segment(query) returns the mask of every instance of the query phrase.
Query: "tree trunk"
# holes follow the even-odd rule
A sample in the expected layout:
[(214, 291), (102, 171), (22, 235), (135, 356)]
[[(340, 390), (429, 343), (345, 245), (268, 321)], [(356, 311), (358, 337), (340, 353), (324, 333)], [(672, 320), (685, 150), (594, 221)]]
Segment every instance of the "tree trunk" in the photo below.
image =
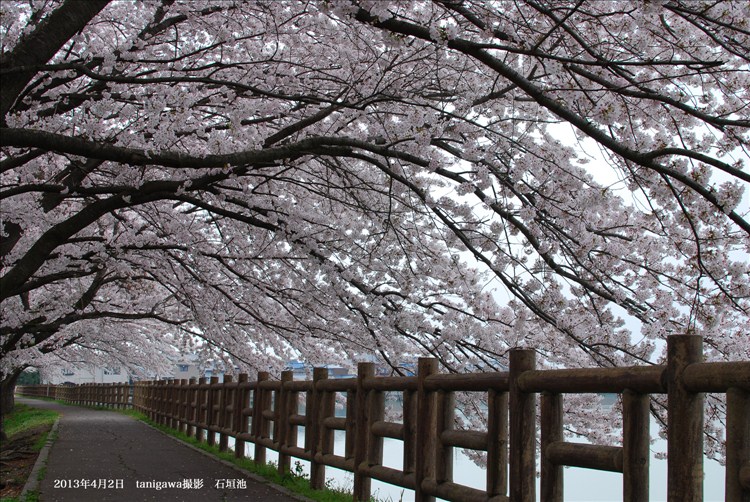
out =
[(0, 440), (5, 441), (7, 438), (3, 425), (4, 420), (6, 415), (12, 412), (15, 404), (14, 398), (14, 394), (16, 383), (23, 369), (16, 369), (0, 381)]

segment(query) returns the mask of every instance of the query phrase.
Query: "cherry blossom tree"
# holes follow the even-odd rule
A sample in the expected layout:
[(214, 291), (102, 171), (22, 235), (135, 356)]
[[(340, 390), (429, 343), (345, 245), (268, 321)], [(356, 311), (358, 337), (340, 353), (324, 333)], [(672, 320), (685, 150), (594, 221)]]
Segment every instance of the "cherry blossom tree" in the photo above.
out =
[(749, 227), (744, 191), (748, 183), (749, 11), (742, 2), (349, 1), (291, 2), (162, 1), (158, 2), (5, 2), (2, 14), (1, 184), (3, 237), (1, 290), (4, 397), (18, 368), (53, 360), (68, 351), (101, 352), (116, 345), (141, 365), (161, 349), (198, 338), (243, 369), (276, 367), (285, 357), (300, 356), (319, 362), (374, 353), (396, 368), (404, 354), (432, 354), (453, 371), (469, 363), (502, 364), (510, 347), (535, 347), (548, 365), (605, 366), (658, 363), (665, 336), (696, 331), (705, 337), (710, 359), (748, 359)]

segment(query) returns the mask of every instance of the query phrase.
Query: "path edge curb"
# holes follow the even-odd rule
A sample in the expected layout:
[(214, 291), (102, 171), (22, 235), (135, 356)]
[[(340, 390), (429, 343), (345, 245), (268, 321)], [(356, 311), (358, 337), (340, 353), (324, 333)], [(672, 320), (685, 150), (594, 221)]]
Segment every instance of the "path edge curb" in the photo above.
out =
[(215, 456), (210, 453), (205, 451), (179, 439), (143, 421), (133, 417), (134, 419), (176, 442), (189, 448), (213, 460), (221, 463), (239, 473), (259, 483), (261, 483), (289, 497), (302, 502), (314, 502), (313, 500), (274, 483), (233, 463)]
[(53, 424), (49, 432), (44, 446), (40, 451), (35, 463), (19, 496), (19, 501), (24, 501), (28, 493), (37, 490), (40, 484), (39, 473), (44, 466), (46, 465), (50, 450), (56, 438), (56, 434), (59, 426), (60, 418), (59, 415)]

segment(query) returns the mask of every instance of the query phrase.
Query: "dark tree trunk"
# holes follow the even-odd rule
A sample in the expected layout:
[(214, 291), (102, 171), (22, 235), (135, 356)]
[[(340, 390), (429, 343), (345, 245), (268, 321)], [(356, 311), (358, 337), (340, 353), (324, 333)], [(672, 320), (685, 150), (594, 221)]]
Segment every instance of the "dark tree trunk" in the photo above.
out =
[(4, 420), (6, 415), (12, 412), (15, 404), (14, 398), (14, 394), (16, 383), (23, 369), (17, 369), (0, 381), (0, 440), (5, 441), (7, 438), (3, 425)]
[[(97, 15), (106, 5), (111, 0), (89, 0), (85, 2), (74, 0), (68, 0), (36, 25), (32, 31), (26, 34), (12, 50), (3, 54), (0, 60), (4, 69), (8, 68), (15, 69), (46, 64), (68, 40), (85, 27), (87, 23)], [(23, 71), (17, 71), (3, 76), (3, 90), (0, 94), (0, 122), (5, 123), (6, 115), (22, 91), (37, 73), (34, 69)]]

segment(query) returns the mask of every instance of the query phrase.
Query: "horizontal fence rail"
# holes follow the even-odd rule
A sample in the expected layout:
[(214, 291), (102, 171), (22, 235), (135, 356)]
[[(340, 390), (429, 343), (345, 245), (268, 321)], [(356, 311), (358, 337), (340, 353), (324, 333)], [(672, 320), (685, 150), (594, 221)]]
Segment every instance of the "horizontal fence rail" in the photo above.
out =
[(77, 385), (20, 385), (16, 387), (16, 394), (32, 397), (50, 398), (77, 405), (106, 407), (111, 408), (131, 408), (133, 400), (133, 386), (126, 383), (118, 383), (102, 384), (88, 383)]
[[(704, 363), (701, 336), (670, 336), (666, 366), (537, 370), (534, 350), (512, 350), (509, 371), (465, 374), (439, 374), (437, 359), (420, 358), (415, 377), (376, 377), (373, 363), (359, 363), (357, 378), (329, 379), (326, 368), (314, 368), (312, 381), (295, 381), (291, 371), (283, 371), (278, 382), (262, 371), (254, 381), (247, 376), (202, 379), (139, 382), (132, 386), (121, 384), (87, 384), (75, 386), (18, 386), (18, 394), (59, 399), (74, 404), (135, 408), (160, 423), (227, 451), (229, 438), (235, 439), (235, 456), (244, 457), (247, 443), (253, 443), (253, 460), (265, 463), (267, 448), (278, 452), (278, 470), (288, 474), (293, 458), (310, 461), (310, 484), (317, 489), (325, 488), (325, 467), (330, 466), (354, 473), (353, 500), (369, 501), (372, 478), (415, 491), (416, 501), (433, 501), (436, 497), (453, 501), (536, 501), (563, 501), (563, 466), (575, 466), (622, 473), (623, 500), (630, 502), (649, 500), (649, 414), (651, 393), (668, 395), (668, 498), (669, 502), (702, 501), (703, 494), (703, 393), (726, 393), (726, 501), (750, 502), (750, 362)], [(572, 443), (564, 441), (563, 395), (577, 393), (618, 393), (622, 398), (623, 445), (611, 446)], [(462, 485), (453, 479), (452, 448), (474, 449), (487, 453), (486, 491)], [(478, 392), (486, 394), (487, 427), (484, 431), (454, 430), (455, 392)], [(398, 470), (383, 465), (383, 438), (403, 440), (403, 468)], [(385, 420), (385, 392), (400, 394), (403, 404), (402, 423)], [(334, 431), (344, 431), (344, 454), (334, 453)], [(536, 465), (540, 466), (540, 494), (536, 494)], [(537, 439), (537, 397), (540, 401), (540, 433)], [(345, 416), (336, 416), (337, 402), (344, 407)], [(303, 446), (299, 446), (300, 426), (304, 427)]]

